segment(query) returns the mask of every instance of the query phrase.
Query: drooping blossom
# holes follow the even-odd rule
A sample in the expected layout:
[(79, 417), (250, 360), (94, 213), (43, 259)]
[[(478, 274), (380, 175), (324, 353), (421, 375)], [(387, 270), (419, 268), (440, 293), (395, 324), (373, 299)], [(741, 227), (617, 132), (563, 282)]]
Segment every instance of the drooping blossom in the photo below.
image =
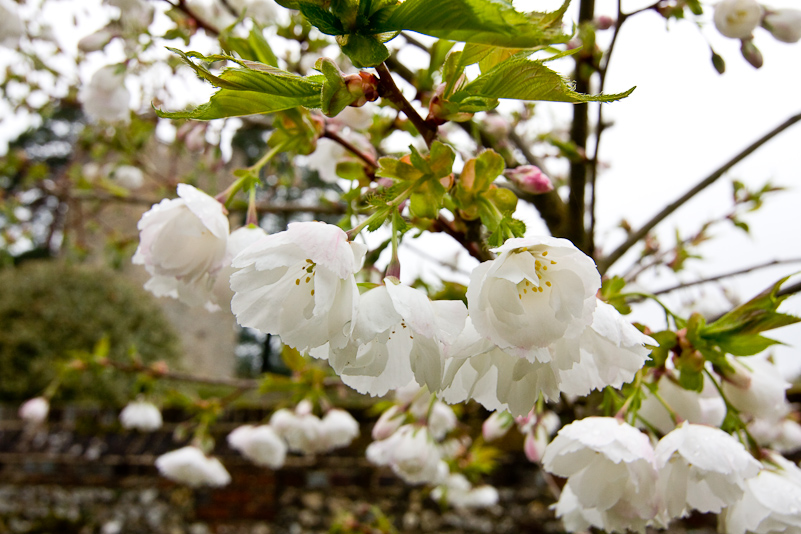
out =
[(759, 24), (762, 17), (762, 8), (756, 0), (723, 0), (715, 6), (713, 20), (716, 28), (723, 35), (730, 38), (741, 39), (746, 39), (751, 36), (753, 31)]
[(128, 403), (121, 412), (119, 417), (122, 426), (127, 429), (136, 429), (145, 432), (151, 432), (161, 427), (163, 423), (160, 410), (153, 404), (144, 400), (136, 400)]
[(406, 416), (398, 405), (393, 405), (383, 412), (375, 424), (371, 434), (374, 440), (379, 441), (387, 438), (400, 428), (404, 424)]
[(490, 442), (505, 436), (513, 425), (514, 421), (514, 417), (507, 411), (495, 411), (486, 419), (482, 425), (482, 436), (486, 442)]
[[(462, 301), (430, 301), (423, 292), (402, 284), (393, 278), (386, 278), (384, 284), (361, 295), (358, 313), (351, 338), (342, 348), (336, 348), (330, 345), (327, 354), (330, 365), (346, 384), (362, 393), (381, 396), (390, 390), (405, 386), (411, 382), (428, 386), (430, 391), (436, 391), (441, 387), (444, 362), (441, 343), (453, 340), (462, 328), (467, 312)], [(326, 354), (313, 351), (312, 355), (319, 357)]]
[[(710, 380), (705, 380), (702, 392), (684, 389), (665, 374), (657, 382), (659, 396), (675, 413), (680, 419), (696, 424), (701, 424), (719, 427), (722, 423), (726, 414), (726, 405), (715, 387)], [(661, 433), (666, 434), (676, 426), (666, 408), (648, 389), (644, 388), (645, 394), (638, 415)]]
[(774, 418), (787, 412), (786, 390), (790, 387), (790, 383), (786, 381), (776, 366), (767, 360), (756, 357), (743, 358), (729, 357), (728, 360), (734, 369), (735, 373), (726, 375), (721, 385), (724, 393), (735, 408), (740, 411), (757, 417), (768, 418)]
[(217, 487), (227, 485), (231, 480), (229, 473), (217, 458), (207, 456), (198, 448), (194, 446), (188, 446), (163, 454), (156, 459), (155, 464), (161, 474), (171, 480), (194, 488), (204, 486), (210, 486)]
[(277, 435), (283, 438), (286, 442), (290, 451), (303, 454), (316, 454), (347, 446), (359, 435), (359, 424), (347, 411), (336, 409), (329, 410), (322, 420), (312, 413), (313, 406), (307, 399), (299, 403), (294, 411), (283, 409), (278, 410), (271, 416), (270, 425)]
[(79, 100), (83, 106), (84, 111), (91, 120), (98, 121), (112, 122), (121, 121), (127, 123), (130, 119), (129, 103), (131, 96), (125, 85), (124, 69), (118, 65), (108, 65), (100, 69), (94, 74), (89, 82), (82, 87), (78, 95)]
[(49, 401), (43, 397), (35, 397), (24, 402), (20, 407), (18, 413), (19, 417), (28, 424), (38, 425), (44, 422), (47, 418), (49, 411)]
[(458, 509), (481, 508), (485, 508), (497, 504), (499, 497), (498, 491), (493, 487), (488, 485), (484, 485), (475, 487), (469, 482), (465, 476), (459, 473), (455, 473), (449, 475), (443, 484), (433, 489), (430, 497), (436, 501), (440, 501), (444, 500), (448, 504)]
[(801, 534), (801, 470), (796, 465), (777, 454), (771, 454), (759, 474), (746, 482), (744, 495), (742, 499), (725, 509), (719, 517), (718, 531), (730, 534), (745, 534), (746, 532), (756, 534)]
[(144, 185), (144, 174), (139, 168), (129, 165), (120, 165), (113, 171), (112, 178), (115, 183), (129, 190), (134, 191), (140, 188)]
[(659, 498), (656, 487), (657, 473), (654, 452), (648, 437), (630, 425), (613, 418), (589, 417), (564, 426), (546, 449), (542, 461), (545, 470), (568, 479), (560, 500), (555, 506), (558, 517), (565, 517), (565, 527), (572, 532), (577, 525), (594, 526), (603, 530), (621, 532), (628, 530), (644, 532), (646, 524), (654, 518), (659, 510)]
[(531, 238), (511, 238), (494, 251), (500, 255), (495, 260), (483, 262), (473, 270), (467, 290), (468, 308), (475, 329), (502, 349), (518, 357), (531, 361), (548, 362), (550, 357), (547, 347), (563, 337), (577, 337), (591, 322), (597, 300), (595, 296), (600, 286), (600, 276), (593, 261), (566, 239), (547, 237)]
[(234, 258), (231, 265), (238, 270), (230, 278), (231, 288), (235, 293), (230, 306), (240, 325), (253, 328), (265, 333), (279, 335), (284, 343), (303, 352), (328, 344), (332, 348), (341, 348), (349, 341), (357, 311), (359, 296), (354, 274), (361, 266), (367, 246), (348, 241), (347, 235), (338, 227), (320, 222), (290, 223), (288, 230), (265, 237), (247, 248)]
[(521, 432), (525, 435), (524, 444), (524, 452), (528, 460), (532, 462), (538, 462), (541, 460), (545, 450), (550, 442), (552, 437), (561, 426), (561, 422), (558, 416), (550, 410), (546, 410), (541, 415), (531, 414), (521, 420), (519, 424)]
[(177, 190), (179, 199), (164, 199), (144, 214), (138, 224), (140, 232), (140, 243), (133, 258), (133, 264), (144, 265), (151, 277), (144, 287), (157, 296), (166, 296), (177, 298), (190, 305), (204, 305), (209, 308), (213, 307), (213, 298), (211, 291), (215, 276), (225, 263), (229, 225), (222, 204), (208, 195), (188, 184), (179, 184)]
[(767, 447), (781, 453), (793, 453), (801, 449), (801, 425), (794, 420), (787, 417), (764, 419), (759, 418), (755, 419), (748, 424), (748, 429), (756, 441), (762, 446)]
[(371, 443), (366, 450), (367, 459), (377, 465), (389, 466), (395, 474), (410, 484), (437, 483), (444, 480), (448, 473), (448, 467), (442, 459), (441, 453), (426, 427), (420, 427), (412, 425), (403, 425), (387, 439)]
[(321, 421), (321, 431), (324, 439), (330, 449), (345, 447), (349, 445), (359, 436), (360, 432), (359, 424), (348, 411), (338, 409), (330, 409), (323, 417)]
[(270, 425), (244, 425), (237, 428), (228, 435), (227, 440), (230, 446), (240, 452), (248, 459), (257, 465), (266, 466), (272, 469), (280, 469), (284, 464), (287, 451), (287, 444), (275, 431)]
[(778, 40), (787, 43), (795, 43), (801, 40), (801, 10), (790, 8), (770, 10), (764, 17), (762, 23), (765, 28)]
[(687, 516), (692, 509), (705, 513), (720, 513), (722, 509), (742, 499), (746, 481), (760, 472), (760, 464), (748, 453), (740, 442), (720, 429), (703, 425), (690, 424), (685, 422), (663, 437), (658, 443), (655, 449), (656, 460), (659, 471), (659, 487), (664, 500), (665, 515), (660, 521), (666, 526), (670, 519)]
[(274, 21), (281, 8), (272, 0), (228, 0), (231, 7), (240, 13), (246, 10), (246, 15), (263, 24)]

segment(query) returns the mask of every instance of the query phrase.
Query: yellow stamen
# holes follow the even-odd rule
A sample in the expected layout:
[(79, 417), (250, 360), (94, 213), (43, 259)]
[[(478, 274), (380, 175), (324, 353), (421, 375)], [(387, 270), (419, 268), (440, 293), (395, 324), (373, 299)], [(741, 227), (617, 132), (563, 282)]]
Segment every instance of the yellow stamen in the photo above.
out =
[(544, 257), (548, 255), (548, 251), (544, 251), (542, 254), (543, 258)]
[(299, 285), (300, 283), (300, 279), (296, 279), (296, 285)]
[(546, 281), (545, 284), (546, 282), (546, 286), (551, 287), (551, 285), (552, 285), (550, 281)]

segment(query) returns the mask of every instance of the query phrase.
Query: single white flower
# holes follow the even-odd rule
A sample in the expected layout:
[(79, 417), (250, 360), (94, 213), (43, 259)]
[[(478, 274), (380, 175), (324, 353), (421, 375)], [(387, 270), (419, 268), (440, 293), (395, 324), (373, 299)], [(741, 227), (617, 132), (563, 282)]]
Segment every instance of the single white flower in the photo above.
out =
[[(722, 424), (726, 414), (726, 405), (711, 380), (705, 380), (703, 389), (700, 393), (695, 391), (684, 389), (667, 376), (662, 376), (658, 382), (658, 393), (664, 402), (669, 405), (679, 418), (695, 424), (701, 424), (718, 427)], [(670, 432), (676, 426), (664, 405), (652, 395), (648, 389), (644, 388), (645, 394), (638, 415), (663, 434)]]
[(2, 0), (0, 3), (0, 45), (10, 48), (16, 48), (20, 39), (25, 34), (25, 26), (18, 14), (19, 7), (15, 4)]
[(479, 508), (485, 508), (497, 504), (499, 497), (497, 490), (493, 487), (488, 485), (473, 487), (464, 475), (458, 473), (449, 475), (444, 483), (432, 490), (431, 497), (436, 501), (444, 501), (458, 509)]
[(787, 43), (795, 43), (801, 40), (801, 10), (789, 8), (779, 9), (769, 11), (764, 17), (762, 23), (765, 28), (778, 40)]
[[(354, 130), (365, 130), (371, 126), (373, 122), (373, 118), (378, 109), (377, 105), (369, 102), (364, 105), (359, 107), (348, 106), (344, 109), (335, 117), (331, 121), (348, 127)], [(362, 148), (361, 143), (359, 148)]]
[(384, 440), (371, 443), (368, 447), (366, 453), (368, 460), (377, 465), (387, 465), (391, 467), (395, 474), (410, 484), (435, 483), (444, 478), (447, 473), (447, 465), (441, 460), (441, 453), (431, 437), (426, 427), (416, 427), (412, 425), (404, 425), (388, 438)]
[(257, 465), (266, 466), (272, 469), (280, 469), (284, 464), (288, 447), (285, 442), (275, 431), (271, 426), (267, 425), (254, 426), (250, 425), (244, 425), (237, 428), (228, 435), (227, 440), (230, 446), (239, 451), (248, 459)]
[(748, 424), (748, 428), (751, 434), (760, 445), (768, 447), (780, 453), (792, 453), (801, 449), (801, 425), (797, 422), (788, 418), (772, 419), (756, 418)]
[(125, 79), (124, 68), (118, 65), (108, 65), (98, 70), (92, 77), (89, 83), (84, 85), (79, 92), (78, 98), (82, 105), (86, 114), (91, 120), (110, 122), (121, 121), (127, 123), (130, 119), (129, 105), (131, 96), (125, 85)]
[(322, 419), (321, 426), (322, 439), (325, 441), (327, 450), (330, 450), (348, 446), (360, 433), (359, 423), (347, 411), (339, 409), (330, 409)]
[(144, 184), (144, 174), (139, 168), (129, 165), (121, 165), (116, 168), (112, 176), (113, 181), (119, 185), (129, 190), (133, 191), (141, 188)]
[(108, 4), (113, 6), (119, 8), (121, 12), (120, 21), (125, 29), (129, 31), (141, 31), (147, 28), (153, 20), (154, 13), (154, 9), (153, 5), (145, 0), (107, 0)]
[(93, 33), (82, 38), (77, 44), (78, 49), (83, 52), (86, 53), (102, 50), (113, 38), (117, 37), (117, 32), (113, 31), (109, 25)]
[(747, 532), (755, 534), (801, 534), (801, 469), (779, 455), (770, 455), (769, 460), (773, 465), (766, 464), (756, 477), (750, 479), (746, 482), (745, 493), (742, 499), (725, 509), (719, 517), (719, 532), (730, 534), (743, 534)]
[(741, 39), (745, 39), (751, 36), (753, 31), (759, 24), (762, 17), (762, 8), (756, 0), (723, 0), (715, 6), (713, 18), (714, 23), (718, 31), (723, 35), (730, 38)]
[[(656, 487), (657, 473), (653, 449), (647, 436), (633, 427), (614, 418), (590, 417), (575, 422), (562, 428), (546, 449), (542, 461), (545, 470), (568, 479), (566, 485), (570, 490), (566, 499), (575, 498), (582, 511), (581, 516), (595, 527), (610, 531), (623, 531), (627, 529), (643, 532), (647, 523), (655, 517), (659, 509), (659, 499)], [(562, 511), (574, 510), (573, 506), (563, 505)], [(558, 502), (556, 507), (558, 516), (560, 507)]]
[(163, 423), (161, 413), (155, 405), (149, 402), (142, 400), (136, 400), (128, 403), (121, 412), (119, 418), (123, 427), (127, 429), (137, 429), (146, 432), (151, 432), (161, 427)]
[(230, 6), (240, 13), (246, 10), (246, 15), (254, 19), (261, 24), (273, 23), (281, 8), (272, 0), (229, 0)]
[(566, 239), (547, 237), (509, 239), (500, 247), (494, 250), (500, 255), (497, 259), (482, 263), (472, 272), (467, 292), (469, 314), (477, 331), (511, 354), (532, 361), (549, 361), (550, 356), (546, 348), (559, 339), (578, 336), (591, 322), (597, 300), (596, 293), (600, 286), (600, 276), (593, 261)]
[(29, 424), (37, 425), (43, 423), (47, 418), (49, 411), (49, 401), (43, 397), (36, 397), (26, 401), (20, 406), (18, 414), (22, 420)]
[(741, 411), (756, 417), (771, 418), (784, 415), (788, 410), (786, 391), (791, 384), (785, 380), (776, 366), (767, 360), (756, 357), (743, 358), (729, 357), (728, 361), (735, 370), (734, 374), (727, 375), (721, 385), (724, 393), (734, 407)]
[(346, 345), (338, 349), (329, 347), (328, 362), (346, 384), (362, 393), (381, 396), (390, 390), (405, 386), (413, 381), (420, 385), (427, 385), (430, 391), (436, 391), (441, 387), (444, 364), (441, 343), (454, 339), (463, 326), (467, 311), (462, 301), (430, 301), (423, 292), (402, 284), (393, 278), (386, 278), (384, 284), (361, 295), (357, 317), (351, 338)]
[(179, 299), (191, 305), (205, 305), (211, 308), (213, 299), (211, 292), (215, 276), (225, 263), (229, 224), (221, 203), (190, 185), (179, 184), (177, 190), (180, 199), (164, 199), (144, 214), (138, 224), (140, 232), (140, 243), (133, 258), (133, 264), (143, 264), (152, 277), (144, 287), (158, 296), (168, 296)]
[(230, 306), (240, 325), (257, 329), (265, 333), (279, 335), (284, 343), (303, 352), (328, 344), (332, 348), (341, 348), (349, 341), (357, 311), (359, 295), (354, 275), (361, 267), (366, 248), (363, 244), (349, 242), (345, 233), (338, 227), (320, 222), (290, 223), (286, 231), (268, 236), (253, 244), (234, 258), (232, 265), (239, 270), (230, 277), (231, 288), (235, 293)]
[(229, 473), (217, 458), (207, 456), (198, 448), (194, 446), (187, 446), (159, 456), (154, 463), (161, 474), (167, 478), (191, 487), (210, 486), (217, 487), (227, 485), (231, 480)]
[(702, 425), (689, 424), (685, 422), (662, 438), (654, 449), (659, 470), (659, 487), (664, 498), (666, 514), (661, 520), (665, 525), (670, 519), (687, 516), (692, 509), (705, 513), (720, 513), (722, 509), (742, 499), (746, 480), (757, 475), (761, 466), (735, 438), (720, 429)]

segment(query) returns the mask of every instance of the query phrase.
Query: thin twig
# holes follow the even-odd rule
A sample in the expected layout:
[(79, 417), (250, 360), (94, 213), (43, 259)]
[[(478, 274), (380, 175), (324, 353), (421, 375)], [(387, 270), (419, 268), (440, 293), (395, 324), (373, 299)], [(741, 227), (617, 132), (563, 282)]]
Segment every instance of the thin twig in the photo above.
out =
[(243, 390), (257, 389), (260, 385), (260, 381), (252, 379), (221, 378), (203, 377), (174, 371), (155, 369), (153, 367), (138, 363), (127, 364), (108, 359), (103, 363), (120, 371), (130, 373), (143, 373), (158, 378), (162, 378), (170, 380), (231, 387)]
[(777, 297), (782, 297), (792, 295), (801, 292), (801, 281), (794, 284), (781, 289), (777, 293)]
[(469, 239), (464, 232), (457, 230), (453, 224), (449, 221), (440, 216), (434, 223), (431, 228), (432, 231), (441, 231), (453, 237), (460, 245), (467, 250), (470, 255), (482, 262), (493, 259), (493, 254), (489, 251), (481, 247), (481, 244)]
[(395, 83), (386, 65), (383, 63), (375, 67), (379, 77), (379, 91), (382, 97), (387, 99), (397, 106), (399, 110), (403, 112), (412, 123), (425, 140), (426, 144), (430, 147), (437, 134), (437, 130), (436, 126), (429, 124), (421, 117), (408, 100), (404, 97), (402, 93)]
[(667, 206), (639, 229), (631, 233), (625, 242), (607, 256), (598, 262), (599, 270), (602, 274), (619, 259), (633, 246), (646, 236), (652, 229), (693, 197), (717, 180), (735, 165), (750, 155), (767, 142), (797, 122), (801, 119), (801, 113), (794, 115), (750, 145), (700, 182), (681, 197)]
[(363, 161), (370, 167), (371, 171), (375, 171), (378, 167), (377, 163), (371, 155), (362, 151), (331, 129), (327, 128), (324, 131), (323, 136), (332, 140), (341, 145), (341, 146), (355, 155)]
[(653, 292), (653, 295), (659, 295), (668, 293), (682, 289), (713, 282), (723, 279), (737, 276), (773, 266), (795, 263), (801, 263), (801, 258), (780, 260), (776, 259), (769, 262), (751, 266), (746, 268), (690, 282), (683, 283)]
[(170, 0), (163, 0), (182, 12), (194, 21), (197, 26), (214, 36), (219, 35), (220, 31), (215, 27), (198, 17), (188, 6), (186, 0), (178, 0), (178, 4), (174, 3)]

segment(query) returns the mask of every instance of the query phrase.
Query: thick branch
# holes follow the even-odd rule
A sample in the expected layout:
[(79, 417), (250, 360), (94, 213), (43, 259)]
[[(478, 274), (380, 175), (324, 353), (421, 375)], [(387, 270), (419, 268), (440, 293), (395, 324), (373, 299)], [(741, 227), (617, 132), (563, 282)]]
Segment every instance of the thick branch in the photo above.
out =
[(408, 100), (404, 97), (402, 93), (395, 83), (386, 65), (383, 63), (375, 67), (379, 77), (379, 92), (381, 96), (391, 101), (398, 109), (404, 113), (423, 137), (427, 145), (430, 147), (437, 134), (437, 130), (436, 126), (427, 123), (417, 112)]
[(797, 122), (801, 119), (801, 112), (791, 117), (740, 152), (714, 172), (705, 178), (681, 197), (667, 206), (639, 229), (631, 234), (625, 242), (607, 256), (598, 262), (599, 270), (602, 274), (619, 259), (633, 246), (642, 239), (656, 226), (680, 207), (700, 192), (717, 180), (735, 165), (750, 155), (767, 142)]

